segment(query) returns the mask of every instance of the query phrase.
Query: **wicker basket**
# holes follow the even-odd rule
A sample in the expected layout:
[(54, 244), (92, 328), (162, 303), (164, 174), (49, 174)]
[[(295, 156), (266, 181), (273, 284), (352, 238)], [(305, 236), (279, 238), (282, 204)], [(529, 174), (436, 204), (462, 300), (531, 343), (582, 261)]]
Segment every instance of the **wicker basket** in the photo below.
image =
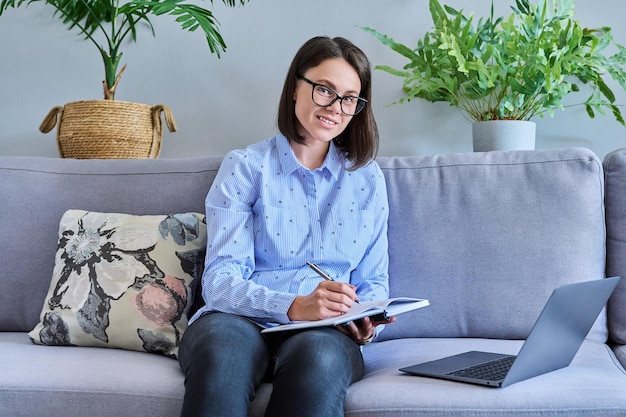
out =
[(91, 100), (66, 103), (64, 107), (57, 106), (50, 110), (40, 127), (40, 131), (47, 133), (57, 125), (57, 142), (60, 156), (64, 158), (91, 159), (156, 158), (160, 153), (162, 134), (161, 113), (164, 113), (169, 132), (176, 131), (175, 121), (169, 108), (163, 105), (149, 105), (113, 100)]

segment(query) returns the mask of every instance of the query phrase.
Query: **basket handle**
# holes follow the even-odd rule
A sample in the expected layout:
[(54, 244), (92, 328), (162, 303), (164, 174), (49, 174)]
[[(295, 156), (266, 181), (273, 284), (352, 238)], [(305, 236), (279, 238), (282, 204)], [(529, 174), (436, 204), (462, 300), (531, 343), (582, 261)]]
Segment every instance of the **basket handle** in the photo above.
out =
[(151, 148), (149, 154), (149, 158), (156, 158), (160, 153), (160, 147), (162, 135), (162, 127), (160, 115), (164, 113), (165, 117), (165, 121), (170, 132), (175, 132), (177, 128), (173, 115), (168, 106), (159, 104), (152, 107), (153, 133), (153, 139)]
[(45, 117), (40, 126), (39, 129), (42, 133), (47, 133), (51, 131), (56, 125), (61, 116), (63, 111), (63, 107), (59, 106), (54, 106), (48, 113)]
[(169, 107), (165, 105), (159, 104), (152, 107), (153, 122), (154, 126), (158, 127), (159, 130), (161, 130), (161, 121), (160, 116), (163, 112), (165, 116), (165, 121), (169, 131), (172, 132), (176, 132), (177, 128), (175, 120), (171, 111)]

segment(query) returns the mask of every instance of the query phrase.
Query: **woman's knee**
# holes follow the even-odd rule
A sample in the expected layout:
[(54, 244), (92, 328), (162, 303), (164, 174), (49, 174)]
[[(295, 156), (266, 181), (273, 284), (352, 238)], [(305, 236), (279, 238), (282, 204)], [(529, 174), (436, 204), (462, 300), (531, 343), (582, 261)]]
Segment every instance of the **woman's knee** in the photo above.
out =
[(261, 357), (269, 355), (260, 333), (259, 327), (245, 318), (225, 313), (211, 313), (200, 317), (187, 329), (182, 338), (179, 350), (179, 362), (184, 372), (192, 363), (194, 367), (202, 366), (203, 358), (210, 363), (215, 363), (217, 359), (229, 367), (232, 362), (248, 359), (257, 360)]
[(302, 332), (292, 336), (282, 345), (277, 356), (277, 367), (284, 366), (288, 367), (293, 366), (303, 369), (308, 369), (319, 376), (324, 375), (329, 378), (346, 378), (347, 383), (353, 382), (361, 378), (363, 371), (363, 360), (359, 347), (350, 339), (335, 329), (329, 328), (322, 328)]

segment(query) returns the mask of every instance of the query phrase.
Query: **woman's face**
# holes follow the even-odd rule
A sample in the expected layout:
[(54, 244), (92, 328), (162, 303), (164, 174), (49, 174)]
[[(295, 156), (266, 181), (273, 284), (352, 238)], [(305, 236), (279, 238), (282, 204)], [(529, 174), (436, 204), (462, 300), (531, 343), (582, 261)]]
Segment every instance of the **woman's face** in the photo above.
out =
[[(331, 106), (323, 107), (316, 105), (312, 99), (312, 92), (313, 86), (300, 78), (296, 84), (294, 95), (295, 107), (295, 113), (300, 125), (300, 133), (308, 145), (314, 145), (321, 142), (328, 143), (343, 132), (352, 118), (341, 111), (340, 100), (336, 100)], [(340, 58), (336, 59), (326, 59), (317, 66), (308, 69), (302, 76), (313, 82), (318, 83), (330, 88), (341, 96), (359, 96), (361, 89), (360, 78), (352, 66), (345, 59)]]

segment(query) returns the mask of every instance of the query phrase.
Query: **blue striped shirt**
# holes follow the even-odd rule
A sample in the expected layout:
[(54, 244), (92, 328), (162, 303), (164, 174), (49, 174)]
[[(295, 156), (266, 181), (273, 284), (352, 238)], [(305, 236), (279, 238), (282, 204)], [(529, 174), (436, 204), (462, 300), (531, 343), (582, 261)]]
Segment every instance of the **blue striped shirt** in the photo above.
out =
[(278, 135), (242, 150), (232, 151), (226, 155), (205, 201), (208, 239), (205, 268), (202, 280), (202, 292), (206, 305), (191, 318), (190, 323), (206, 312), (219, 311), (249, 317), (264, 326), (289, 322), (287, 311), (297, 295), (308, 295), (315, 289), (322, 278), (306, 265), (306, 260), (316, 263), (337, 281), (348, 282), (355, 286), (360, 300), (384, 299), (388, 297), (388, 253), (387, 230), (388, 206), (385, 181), (381, 169), (375, 161), (355, 171), (345, 170), (348, 162), (332, 142), (324, 163), (319, 169), (309, 170), (298, 162), (285, 136)]

